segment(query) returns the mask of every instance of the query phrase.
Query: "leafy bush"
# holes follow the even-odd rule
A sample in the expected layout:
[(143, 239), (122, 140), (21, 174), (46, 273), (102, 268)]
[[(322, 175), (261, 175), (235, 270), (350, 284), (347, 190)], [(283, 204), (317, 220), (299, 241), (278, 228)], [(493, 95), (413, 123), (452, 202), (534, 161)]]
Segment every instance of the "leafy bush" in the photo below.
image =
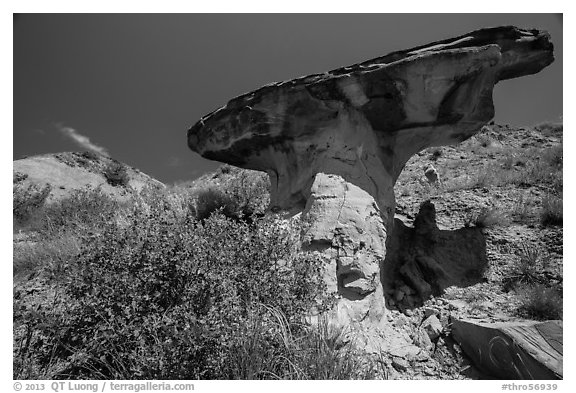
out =
[(17, 224), (23, 224), (29, 220), (35, 212), (37, 212), (44, 204), (51, 191), (51, 186), (48, 184), (42, 187), (32, 184), (27, 187), (14, 186), (13, 191), (13, 218)]
[[(301, 255), (295, 252), (295, 239), (290, 227), (272, 217), (258, 219), (250, 224), (215, 214), (202, 222), (174, 210), (169, 199), (159, 194), (154, 198), (136, 201), (125, 213), (124, 222), (110, 220), (102, 223), (101, 232), (84, 235), (81, 255), (66, 261), (60, 271), (60, 293), (48, 308), (39, 308), (29, 304), (26, 296), (15, 297), (14, 313), (15, 339), (14, 378), (194, 379), (199, 378), (237, 378), (249, 375), (258, 378), (285, 376), (288, 365), (284, 359), (288, 353), (276, 316), (268, 310), (277, 310), (297, 337), (303, 332), (302, 317), (316, 302), (323, 308), (325, 287), (321, 278), (322, 262), (311, 255)], [(247, 348), (268, 351), (273, 359), (266, 362), (267, 372), (251, 371), (264, 369), (261, 364), (239, 364), (238, 352)], [(250, 361), (263, 363), (258, 356), (252, 356)]]
[(521, 316), (538, 320), (550, 320), (563, 319), (563, 302), (561, 292), (553, 288), (550, 288), (540, 284), (534, 284), (518, 290), (518, 294), (521, 303), (517, 311)]
[(126, 167), (125, 165), (117, 161), (112, 160), (104, 169), (103, 173), (108, 183), (112, 186), (127, 186), (129, 182), (129, 178)]
[(216, 184), (203, 188), (196, 192), (196, 202), (195, 207), (196, 217), (201, 220), (208, 218), (214, 212), (219, 211), (227, 217), (236, 219), (240, 219), (250, 221), (253, 216), (262, 216), (264, 213), (269, 203), (269, 181), (267, 177), (264, 173), (244, 170), (225, 165), (220, 168), (220, 173), (225, 175), (220, 184)]
[(219, 212), (225, 216), (231, 218), (237, 218), (239, 213), (239, 208), (237, 200), (228, 194), (216, 188), (209, 188), (199, 192), (197, 195), (196, 205), (195, 209), (196, 217), (200, 220), (204, 220), (211, 216), (214, 213)]

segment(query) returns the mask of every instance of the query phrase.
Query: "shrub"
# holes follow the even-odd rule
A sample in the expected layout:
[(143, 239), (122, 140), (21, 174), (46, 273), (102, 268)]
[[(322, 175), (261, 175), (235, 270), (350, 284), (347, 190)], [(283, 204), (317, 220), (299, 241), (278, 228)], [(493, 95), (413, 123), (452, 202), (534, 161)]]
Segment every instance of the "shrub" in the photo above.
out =
[[(489, 135), (483, 134), (477, 134), (475, 137), (478, 142), (480, 146), (485, 148), (490, 147), (493, 143), (493, 142)], [(484, 128), (483, 126), (483, 130), (484, 132)]]
[(23, 187), (15, 186), (13, 189), (13, 217), (16, 224), (24, 224), (31, 218), (33, 214), (39, 210), (44, 204), (51, 191), (51, 186), (48, 184), (42, 187), (32, 184), (27, 187)]
[(430, 150), (430, 159), (434, 161), (435, 161), (442, 156), (442, 148), (439, 147), (435, 147)]
[(521, 316), (538, 320), (563, 320), (563, 302), (561, 292), (553, 288), (550, 288), (540, 284), (534, 284), (525, 288), (517, 290), (517, 294), (520, 300), (520, 305), (517, 310)]
[[(126, 211), (125, 224), (113, 219), (102, 223), (100, 233), (85, 234), (81, 254), (64, 262), (61, 294), (49, 307), (40, 309), (27, 306), (25, 297), (16, 301), (14, 308), (15, 344), (14, 378), (39, 377), (55, 378), (160, 379), (232, 378), (250, 375), (259, 378), (283, 376), (287, 368), (285, 347), (276, 317), (267, 310), (274, 309), (283, 315), (292, 333), (299, 337), (303, 330), (302, 317), (315, 303), (322, 310), (325, 287), (321, 278), (322, 262), (310, 255), (300, 255), (295, 252), (295, 235), (290, 227), (272, 217), (258, 219), (250, 224), (215, 214), (203, 221), (195, 221), (188, 215), (181, 216), (164, 195), (158, 194), (150, 200), (138, 200)], [(270, 354), (266, 366), (272, 367), (270, 372), (259, 372), (264, 366), (257, 364), (238, 366), (238, 352), (249, 349)]]
[(466, 227), (474, 226), (478, 228), (487, 228), (496, 226), (501, 225), (507, 225), (509, 222), (507, 215), (503, 211), (498, 208), (494, 207), (488, 208), (482, 208), (478, 214), (470, 216), (465, 224)]
[(198, 192), (197, 197), (195, 211), (197, 219), (204, 220), (211, 216), (214, 213), (219, 212), (225, 216), (231, 218), (237, 218), (239, 212), (239, 208), (237, 200), (228, 194), (216, 188), (209, 188)]
[(519, 284), (532, 285), (543, 281), (541, 274), (544, 269), (544, 262), (542, 254), (536, 246), (526, 243), (520, 244), (519, 259), (513, 263), (508, 273), (503, 279), (504, 289), (508, 291)]
[(265, 174), (252, 171), (240, 170), (232, 170), (233, 167), (228, 166), (224, 166), (220, 169), (223, 174), (230, 174), (230, 176), (222, 180), (221, 184), (209, 186), (196, 192), (196, 202), (195, 207), (196, 217), (201, 220), (208, 218), (214, 212), (219, 211), (227, 217), (237, 219), (250, 221), (253, 216), (262, 216), (264, 213), (269, 203), (269, 181)]
[(542, 201), (542, 210), (540, 216), (540, 218), (542, 225), (547, 226), (562, 225), (563, 221), (563, 202), (561, 198), (558, 198), (551, 195), (545, 196)]
[(79, 153), (79, 156), (91, 161), (97, 161), (100, 159), (100, 155), (97, 153), (93, 151), (91, 151), (87, 150), (89, 151), (84, 151)]
[(533, 127), (543, 133), (545, 135), (549, 135), (562, 134), (563, 130), (563, 122), (554, 122), (546, 121), (548, 122), (543, 122)]
[(126, 187), (129, 183), (129, 177), (127, 171), (126, 166), (118, 161), (112, 160), (104, 169), (103, 173), (108, 183), (112, 186), (119, 186)]
[(85, 187), (85, 188), (72, 191), (68, 197), (56, 201), (45, 207), (39, 217), (36, 224), (32, 229), (39, 231), (46, 237), (51, 237), (58, 233), (65, 232), (83, 233), (101, 229), (102, 225), (106, 223), (113, 218), (120, 208), (120, 204), (115, 199), (104, 193), (98, 188)]
[(14, 171), (16, 172), (13, 173), (13, 183), (14, 185), (23, 181), (27, 178), (28, 178), (28, 174), (23, 173)]

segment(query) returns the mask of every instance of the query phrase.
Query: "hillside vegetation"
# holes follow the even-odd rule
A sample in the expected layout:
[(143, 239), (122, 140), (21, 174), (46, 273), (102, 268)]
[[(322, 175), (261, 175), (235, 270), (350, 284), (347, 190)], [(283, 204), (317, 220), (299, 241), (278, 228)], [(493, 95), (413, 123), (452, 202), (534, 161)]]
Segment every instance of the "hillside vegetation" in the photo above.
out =
[[(145, 187), (123, 199), (96, 186), (69, 191), (66, 196), (44, 204), (50, 191), (44, 187), (21, 188), (23, 173), (14, 170), (14, 379), (358, 379), (389, 378), (392, 365), (385, 353), (371, 358), (356, 352), (354, 344), (343, 339), (344, 332), (324, 323), (312, 326), (304, 318), (310, 309), (324, 310), (332, 306), (321, 278), (323, 261), (320, 255), (298, 253), (299, 223), (267, 212), (268, 180), (265, 174), (226, 166), (197, 180), (163, 188)], [(466, 288), (449, 288), (441, 298), (465, 300), (470, 315), (501, 313), (535, 319), (562, 319), (562, 124), (545, 124), (531, 128), (485, 127), (480, 134), (457, 146), (429, 149), (410, 159), (396, 186), (397, 216), (410, 224), (423, 201), (431, 200), (436, 206), (439, 225), (449, 230), (473, 225), (485, 229), (489, 267), (485, 282)], [(465, 378), (463, 355), (436, 344), (437, 369), (428, 378)], [(437, 168), (441, 181), (435, 185), (425, 181), (423, 167), (431, 163)], [(111, 168), (109, 185), (116, 188), (132, 181)], [(400, 377), (415, 378), (419, 376), (405, 369)]]

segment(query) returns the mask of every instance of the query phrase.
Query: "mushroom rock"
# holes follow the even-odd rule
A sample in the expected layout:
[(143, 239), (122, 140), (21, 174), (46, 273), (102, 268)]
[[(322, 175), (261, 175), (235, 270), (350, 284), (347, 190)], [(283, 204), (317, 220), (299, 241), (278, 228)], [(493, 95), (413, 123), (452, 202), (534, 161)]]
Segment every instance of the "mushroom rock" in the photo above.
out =
[[(347, 67), (269, 85), (232, 99), (228, 104), (205, 116), (188, 130), (188, 146), (206, 158), (268, 173), (271, 181), (271, 208), (302, 213), (309, 224), (303, 235), (303, 249), (321, 249), (335, 258), (338, 290), (348, 301), (363, 305), (351, 314), (352, 319), (366, 319), (365, 309), (374, 310), (374, 297), (382, 296), (378, 278), (385, 255), (386, 235), (393, 225), (395, 202), (393, 186), (401, 171), (411, 156), (428, 147), (459, 143), (477, 133), (494, 115), (492, 92), (495, 84), (499, 81), (537, 73), (553, 61), (553, 46), (546, 32), (508, 27), (499, 27), (479, 30), (459, 37), (393, 53)], [(373, 316), (378, 319), (382, 312), (375, 311)]]

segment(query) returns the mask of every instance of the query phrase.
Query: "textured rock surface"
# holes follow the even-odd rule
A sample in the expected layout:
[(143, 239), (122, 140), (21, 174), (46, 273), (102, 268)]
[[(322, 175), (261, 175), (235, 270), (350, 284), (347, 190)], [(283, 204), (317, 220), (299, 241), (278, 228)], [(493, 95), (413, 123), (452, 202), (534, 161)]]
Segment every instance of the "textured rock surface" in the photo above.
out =
[(367, 192), (336, 175), (320, 174), (316, 176), (307, 205), (303, 213), (307, 224), (303, 229), (303, 249), (307, 251), (322, 251), (329, 255), (336, 263), (336, 279), (326, 278), (332, 290), (341, 295), (339, 318), (349, 318), (356, 321), (361, 321), (366, 319), (379, 320), (384, 312), (383, 290), (380, 281), (380, 272), (386, 249), (386, 233), (379, 210), (373, 199)]
[(511, 322), (485, 323), (477, 321), (461, 319), (453, 321), (453, 335), (467, 354), (476, 364), (480, 368), (491, 375), (505, 379), (563, 379), (563, 336), (562, 321), (530, 322)]
[[(225, 106), (204, 117), (188, 130), (188, 146), (205, 157), (250, 169), (267, 171), (271, 184), (271, 207), (294, 212), (304, 211), (303, 218), (311, 226), (303, 231), (303, 249), (324, 250), (334, 258), (336, 276), (331, 279), (343, 299), (338, 306), (354, 320), (362, 320), (371, 316), (378, 318), (383, 310), (381, 289), (374, 277), (385, 270), (386, 238), (393, 224), (395, 206), (394, 183), (411, 156), (427, 147), (458, 143), (477, 133), (494, 115), (492, 91), (498, 81), (536, 73), (553, 61), (553, 47), (546, 32), (508, 27), (501, 27), (481, 30), (451, 39), (391, 54), (325, 73), (272, 84), (233, 99)], [(415, 260), (403, 266), (404, 274), (421, 299), (435, 291), (434, 284), (450, 277), (432, 256), (417, 255)], [(411, 308), (417, 300), (410, 288), (397, 296)], [(418, 270), (432, 271), (436, 277), (431, 284)], [(435, 230), (423, 230), (425, 235), (435, 234)]]
[(407, 226), (399, 219), (395, 220), (394, 230), (387, 243), (387, 256), (382, 269), (382, 281), (389, 299), (393, 300), (393, 306), (402, 310), (417, 306), (430, 297), (439, 295), (447, 288), (453, 286), (464, 287), (481, 282), (488, 266), (486, 254), (486, 241), (480, 228), (463, 228), (456, 230), (440, 230), (436, 222), (436, 212), (434, 204), (428, 201), (422, 204), (415, 218), (413, 229)]
[(385, 222), (392, 219), (394, 200), (392, 186), (407, 160), (415, 153), (429, 146), (458, 143), (471, 136), (493, 117), (492, 89), (498, 81), (538, 72), (553, 61), (552, 45), (547, 34), (536, 30), (521, 30), (511, 26), (476, 31), (463, 36), (395, 53), (329, 72), (269, 85), (231, 100), (227, 105), (204, 117), (188, 131), (188, 143), (190, 148), (205, 157), (252, 169), (267, 171), (271, 179), (271, 204), (284, 209), (303, 208), (309, 196), (311, 186), (317, 173), (337, 174), (368, 192), (377, 202)]

